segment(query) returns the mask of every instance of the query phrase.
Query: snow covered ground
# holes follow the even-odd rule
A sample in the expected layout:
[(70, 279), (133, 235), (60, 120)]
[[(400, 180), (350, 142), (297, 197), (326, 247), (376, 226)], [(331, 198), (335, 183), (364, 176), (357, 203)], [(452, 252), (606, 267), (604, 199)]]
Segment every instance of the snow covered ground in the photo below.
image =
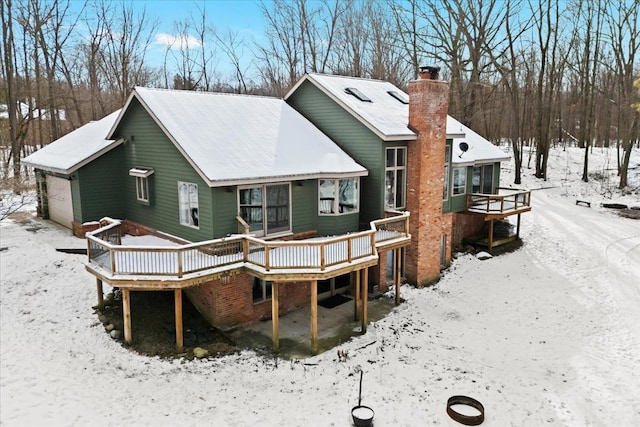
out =
[[(130, 352), (108, 337), (91, 308), (96, 302), (94, 279), (84, 270), (83, 257), (56, 252), (55, 247), (80, 247), (78, 239), (53, 223), (36, 219), (32, 211), (0, 222), (0, 424), (7, 426), (208, 425), (227, 426), (351, 426), (351, 408), (358, 403), (358, 367), (364, 371), (361, 403), (375, 409), (374, 426), (458, 426), (446, 413), (446, 399), (455, 394), (469, 395), (484, 403), (486, 415), (484, 426), (640, 426), (640, 221), (624, 218), (601, 206), (602, 201), (640, 205), (640, 154), (634, 152), (630, 182), (636, 193), (620, 197), (610, 190), (616, 184), (614, 151), (595, 149), (590, 157), (591, 170), (612, 177), (601, 181), (580, 182), (583, 151), (557, 149), (552, 152), (549, 181), (537, 181), (525, 169), (522, 187), (531, 188), (533, 211), (522, 216), (523, 247), (516, 252), (481, 261), (467, 254), (458, 258), (436, 286), (426, 289), (402, 288), (405, 302), (384, 319), (370, 325), (368, 332), (339, 347), (348, 353), (350, 359), (340, 362), (335, 351), (298, 361), (277, 360), (247, 352), (216, 359), (186, 361), (149, 358)], [(511, 165), (504, 164), (502, 184), (510, 184)], [(576, 199), (591, 201), (591, 208), (575, 205)]]

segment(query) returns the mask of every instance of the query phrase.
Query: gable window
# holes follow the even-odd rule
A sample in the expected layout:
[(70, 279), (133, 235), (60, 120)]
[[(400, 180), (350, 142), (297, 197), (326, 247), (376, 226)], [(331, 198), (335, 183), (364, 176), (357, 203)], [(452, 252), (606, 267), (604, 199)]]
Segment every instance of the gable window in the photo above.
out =
[(466, 166), (461, 168), (453, 168), (453, 195), (461, 195), (466, 193)]
[(154, 169), (140, 167), (136, 167), (129, 170), (129, 175), (134, 177), (136, 181), (136, 199), (141, 202), (149, 204), (150, 200), (150, 190), (149, 177), (154, 173)]
[(291, 231), (291, 224), (290, 183), (283, 184), (269, 184), (240, 188), (238, 192), (238, 211), (243, 220), (249, 224), (250, 228), (250, 232), (260, 236), (284, 233)]
[(473, 193), (492, 194), (493, 190), (493, 164), (486, 164), (488, 165), (476, 166), (473, 167), (472, 184), (472, 189)]
[(358, 212), (359, 208), (358, 184), (359, 178), (351, 178), (347, 179), (319, 179), (319, 215), (337, 215)]
[(385, 185), (385, 209), (400, 209), (405, 207), (406, 171), (406, 147), (392, 147), (386, 149)]
[(198, 194), (198, 185), (193, 183), (183, 182), (178, 182), (179, 195), (179, 216), (180, 224), (197, 228), (199, 227), (199, 217)]
[(272, 296), (272, 281), (266, 281), (257, 277), (253, 277), (253, 302), (255, 303), (270, 300)]
[(449, 176), (450, 166), (451, 152), (452, 148), (450, 144), (447, 143), (446, 147), (445, 156), (444, 174), (443, 185), (443, 199), (444, 201), (448, 200), (449, 190)]

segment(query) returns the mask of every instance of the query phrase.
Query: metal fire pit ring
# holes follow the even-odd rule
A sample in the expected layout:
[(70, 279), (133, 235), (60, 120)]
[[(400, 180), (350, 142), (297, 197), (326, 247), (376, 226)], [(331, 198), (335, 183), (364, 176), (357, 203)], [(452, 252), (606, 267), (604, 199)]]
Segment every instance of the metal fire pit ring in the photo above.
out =
[[(447, 413), (452, 419), (464, 425), (473, 426), (480, 425), (484, 420), (484, 406), (477, 400), (467, 396), (457, 395), (449, 398), (447, 402)], [(455, 405), (464, 405), (472, 407), (478, 410), (481, 414), (472, 416), (459, 413), (451, 407)]]

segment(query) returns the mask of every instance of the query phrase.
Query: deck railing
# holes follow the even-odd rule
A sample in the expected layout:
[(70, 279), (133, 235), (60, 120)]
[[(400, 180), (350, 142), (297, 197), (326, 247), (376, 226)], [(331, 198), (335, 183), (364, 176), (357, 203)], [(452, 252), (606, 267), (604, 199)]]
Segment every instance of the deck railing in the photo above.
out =
[(299, 270), (310, 269), (323, 271), (333, 266), (345, 263), (350, 263), (377, 255), (376, 245), (387, 240), (408, 237), (408, 213), (401, 213), (396, 216), (372, 221), (370, 230), (335, 237), (286, 241), (268, 241), (245, 234), (191, 244), (170, 246), (137, 246), (121, 244), (121, 221), (108, 218), (102, 219), (103, 227), (87, 234), (89, 262), (97, 264), (113, 275), (118, 274), (126, 275), (173, 276), (180, 278), (186, 275), (237, 264), (250, 264), (267, 271), (280, 270)]
[(530, 190), (515, 189), (500, 187), (498, 194), (488, 194), (474, 193), (467, 196), (467, 210), (473, 212), (492, 214), (499, 213), (507, 213), (517, 211), (524, 210), (530, 207)]

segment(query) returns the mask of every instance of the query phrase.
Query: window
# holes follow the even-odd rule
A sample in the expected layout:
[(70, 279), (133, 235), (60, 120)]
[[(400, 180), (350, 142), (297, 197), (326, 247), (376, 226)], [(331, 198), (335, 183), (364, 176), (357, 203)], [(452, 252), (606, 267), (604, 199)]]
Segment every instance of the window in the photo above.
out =
[(348, 179), (319, 179), (319, 215), (333, 215), (353, 213), (359, 211), (358, 178), (352, 178)]
[(445, 157), (444, 175), (443, 184), (443, 199), (444, 201), (448, 200), (449, 190), (449, 177), (450, 165), (451, 153), (452, 147), (448, 142), (446, 146)]
[(406, 147), (394, 147), (386, 149), (385, 187), (385, 209), (400, 209), (405, 207), (406, 171)]
[(473, 167), (472, 184), (472, 189), (473, 193), (493, 194), (493, 164), (488, 165), (476, 166)]
[(453, 168), (453, 195), (461, 195), (466, 193), (466, 166), (461, 168)]
[(409, 104), (409, 100), (404, 97), (403, 95), (396, 91), (387, 91), (387, 93), (397, 100), (403, 104)]
[(260, 302), (270, 300), (272, 296), (272, 281), (266, 281), (257, 277), (253, 277), (253, 303)]
[(150, 190), (149, 177), (154, 173), (154, 169), (140, 167), (136, 167), (129, 170), (129, 175), (135, 177), (136, 183), (136, 197), (138, 201), (143, 202), (148, 204), (150, 201)]
[(345, 92), (355, 97), (361, 101), (366, 102), (372, 102), (372, 100), (357, 89), (352, 87), (345, 88)]
[(148, 179), (144, 177), (136, 177), (136, 190), (137, 200), (145, 202), (149, 202), (149, 192)]
[(197, 228), (199, 227), (198, 187), (197, 184), (184, 182), (178, 182), (179, 192), (179, 214), (180, 224)]
[(272, 235), (276, 233), (282, 233), (291, 231), (290, 216), (290, 183), (284, 184), (275, 184), (259, 185), (251, 187), (241, 188), (238, 193), (238, 211), (243, 220), (249, 224), (251, 232), (257, 235)]

